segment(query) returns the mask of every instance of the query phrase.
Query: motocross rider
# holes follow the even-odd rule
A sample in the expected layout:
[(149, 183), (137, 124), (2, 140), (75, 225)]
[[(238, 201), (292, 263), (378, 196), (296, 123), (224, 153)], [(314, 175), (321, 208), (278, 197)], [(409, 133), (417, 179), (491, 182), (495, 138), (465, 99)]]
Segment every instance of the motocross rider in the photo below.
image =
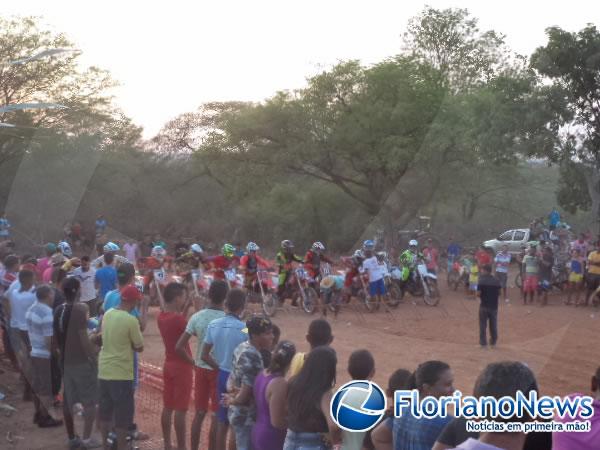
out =
[[(116, 253), (120, 251), (120, 246), (112, 242), (108, 242), (103, 246), (103, 250), (104, 254), (109, 253), (114, 253), (113, 265), (115, 268), (119, 266), (124, 263), (129, 263), (130, 261), (126, 258)], [(104, 266), (104, 256), (102, 255), (92, 261), (91, 265), (94, 269), (98, 270)]]
[[(285, 288), (286, 283), (292, 272), (293, 262), (302, 263), (303, 259), (299, 256), (295, 255), (293, 251), (294, 245), (292, 241), (288, 240), (283, 240), (281, 243), (281, 249), (276, 256), (276, 262), (278, 267), (279, 279), (277, 294), (280, 303), (282, 303), (284, 299), (282, 298)], [(292, 303), (296, 307), (297, 302), (295, 298)]]
[(244, 287), (249, 290), (252, 289), (254, 282), (257, 278), (257, 272), (259, 268), (270, 269), (270, 263), (256, 253), (260, 250), (259, 246), (253, 242), (249, 242), (246, 247), (247, 254), (241, 257), (240, 264), (240, 269), (244, 275)]
[(405, 282), (408, 280), (413, 273), (419, 258), (423, 258), (423, 255), (419, 252), (418, 247), (418, 243), (415, 239), (409, 241), (409, 248), (402, 253), (399, 258), (402, 269), (402, 281)]
[(234, 268), (239, 264), (240, 260), (235, 254), (235, 247), (231, 244), (227, 243), (223, 245), (221, 255), (217, 255), (206, 258), (205, 262), (210, 268), (214, 270), (214, 279), (225, 280), (225, 271)]
[(321, 278), (321, 274), (320, 269), (322, 260), (330, 264), (334, 263), (325, 255), (322, 253), (325, 251), (325, 247), (322, 243), (317, 241), (313, 244), (311, 248), (306, 254), (304, 260), (304, 265), (310, 277), (316, 281), (319, 281)]
[(144, 292), (149, 292), (150, 285), (154, 278), (154, 270), (160, 270), (163, 266), (165, 261), (166, 255), (166, 250), (161, 246), (154, 246), (151, 252), (151, 256), (146, 260), (146, 266), (147, 272), (144, 277)]

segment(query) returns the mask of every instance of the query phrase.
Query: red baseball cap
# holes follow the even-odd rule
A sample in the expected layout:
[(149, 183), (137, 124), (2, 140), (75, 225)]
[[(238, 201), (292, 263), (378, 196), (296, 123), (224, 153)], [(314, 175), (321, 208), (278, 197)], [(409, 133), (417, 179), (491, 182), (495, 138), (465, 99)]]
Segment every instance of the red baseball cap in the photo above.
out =
[(130, 302), (139, 301), (142, 299), (142, 294), (136, 287), (132, 285), (129, 285), (125, 287), (120, 291), (122, 301), (126, 301)]

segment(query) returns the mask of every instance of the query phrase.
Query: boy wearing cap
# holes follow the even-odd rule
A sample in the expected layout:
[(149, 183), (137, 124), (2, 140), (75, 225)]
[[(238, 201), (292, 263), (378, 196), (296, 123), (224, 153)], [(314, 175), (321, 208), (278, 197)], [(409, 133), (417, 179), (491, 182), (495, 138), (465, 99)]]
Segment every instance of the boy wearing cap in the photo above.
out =
[[(202, 350), (202, 360), (212, 368), (218, 370), (217, 393), (219, 401), (227, 391), (226, 386), (232, 367), (233, 354), (238, 345), (248, 340), (248, 335), (245, 323), (239, 319), (245, 307), (245, 293), (239, 289), (233, 289), (228, 292), (225, 305), (227, 310), (225, 317), (214, 320), (208, 325)], [(226, 438), (229, 424), (226, 406), (220, 405), (217, 414), (218, 423), (216, 437), (216, 449), (225, 449)]]
[(223, 401), (229, 408), (228, 418), (234, 431), (237, 450), (250, 450), (251, 432), (255, 419), (255, 407), (253, 397), (253, 389), (255, 378), (264, 368), (260, 351), (271, 348), (273, 341), (273, 326), (269, 318), (257, 317), (252, 317), (246, 324), (249, 340), (240, 344), (234, 351), (232, 371), (228, 381), (229, 393), (224, 396)]
[(126, 448), (126, 440), (128, 429), (133, 422), (134, 408), (134, 352), (143, 352), (143, 339), (138, 320), (130, 314), (142, 298), (142, 295), (135, 286), (126, 286), (121, 292), (121, 301), (119, 306), (110, 310), (104, 315), (102, 323), (102, 346), (99, 357), (98, 377), (99, 381), (99, 417), (102, 427), (103, 442), (106, 442), (110, 427), (110, 423), (114, 421), (115, 430), (117, 435), (118, 448)]

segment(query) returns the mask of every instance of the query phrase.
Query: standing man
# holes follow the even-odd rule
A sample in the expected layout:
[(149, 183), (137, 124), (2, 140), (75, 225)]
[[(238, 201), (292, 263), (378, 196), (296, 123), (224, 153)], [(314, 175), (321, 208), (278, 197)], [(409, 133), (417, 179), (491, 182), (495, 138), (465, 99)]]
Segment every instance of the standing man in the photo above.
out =
[(100, 235), (104, 234), (107, 227), (107, 222), (103, 215), (101, 213), (97, 218), (96, 222), (95, 223), (95, 227), (96, 235)]
[(98, 290), (98, 297), (100, 301), (104, 301), (106, 294), (110, 291), (115, 289), (117, 285), (117, 274), (116, 270), (112, 265), (115, 256), (111, 253), (108, 253), (103, 256), (105, 265), (95, 272), (95, 286)]
[(123, 249), (125, 253), (125, 258), (135, 266), (137, 266), (137, 262), (140, 257), (140, 250), (137, 241), (130, 239), (123, 245)]
[(96, 317), (98, 314), (98, 302), (95, 284), (95, 277), (96, 271), (91, 266), (89, 256), (86, 255), (81, 258), (81, 266), (72, 271), (71, 276), (80, 282), (81, 292), (80, 301), (85, 303), (88, 307), (90, 317)]
[(52, 388), (52, 369), (51, 360), (53, 328), (53, 318), (52, 305), (54, 301), (54, 290), (46, 284), (36, 288), (36, 300), (26, 312), (26, 319), (28, 336), (31, 347), (30, 357), (31, 357), (33, 399), (35, 408), (34, 423), (43, 428), (62, 426), (62, 421), (54, 419), (49, 413), (48, 408), (53, 403)]
[(434, 246), (432, 238), (427, 240), (426, 246), (423, 250), (423, 255), (424, 255), (428, 272), (435, 274), (437, 274), (438, 268), (438, 264), (439, 254), (438, 249)]
[(486, 246), (481, 245), (475, 255), (479, 271), (481, 271), (483, 266), (486, 265), (491, 265), (492, 263), (492, 259), (489, 252), (488, 251), (485, 247)]
[(547, 304), (548, 297), (548, 293), (551, 288), (552, 280), (552, 270), (554, 263), (554, 256), (551, 248), (547, 246), (542, 248), (539, 264), (539, 269), (540, 281), (538, 293), (538, 301), (541, 301), (541, 305), (543, 306)]
[(11, 225), (7, 218), (5, 213), (3, 213), (0, 217), (0, 241), (6, 241), (10, 239), (10, 231)]
[[(228, 292), (226, 302), (227, 314), (222, 318), (212, 321), (207, 328), (202, 351), (202, 360), (214, 370), (218, 370), (217, 391), (217, 397), (220, 401), (227, 392), (227, 381), (232, 370), (233, 354), (238, 345), (248, 340), (248, 334), (246, 330), (246, 324), (240, 320), (240, 316), (243, 312), (245, 307), (245, 293), (239, 289), (233, 289)], [(228, 414), (228, 409), (221, 404), (217, 412), (218, 423), (216, 437), (216, 450), (225, 450), (227, 433), (229, 427)]]
[(505, 302), (509, 303), (509, 299), (507, 293), (507, 286), (509, 266), (512, 258), (508, 251), (508, 247), (505, 243), (502, 247), (500, 252), (496, 254), (494, 259), (495, 265), (495, 274), (497, 279), (501, 285), (504, 296)]
[(487, 338), (487, 327), (489, 322), (490, 334), (490, 344), (492, 348), (495, 347), (498, 336), (497, 326), (498, 304), (498, 299), (500, 294), (501, 286), (500, 281), (491, 275), (492, 268), (491, 265), (483, 265), (478, 284), (478, 291), (480, 299), (479, 319), (480, 341), (481, 348), (486, 348), (488, 343)]
[(447, 271), (449, 274), (452, 270), (453, 263), (459, 259), (461, 254), (462, 250), (459, 244), (455, 242), (453, 237), (450, 237), (449, 244), (447, 250)]
[(561, 218), (559, 213), (556, 207), (554, 207), (549, 215), (549, 228), (551, 231), (556, 229), (559, 223)]
[(591, 252), (587, 258), (588, 265), (587, 282), (587, 290), (585, 302), (586, 307), (589, 303), (590, 297), (596, 290), (600, 285), (600, 241), (597, 241), (595, 250)]
[(531, 303), (534, 303), (534, 296), (538, 288), (539, 262), (535, 246), (531, 245), (527, 254), (523, 259), (523, 271), (524, 275), (523, 288), (523, 301), (526, 306), (527, 303), (527, 297), (529, 293)]
[(198, 450), (200, 443), (200, 434), (205, 416), (209, 410), (212, 414), (208, 440), (210, 449), (214, 449), (217, 423), (213, 414), (217, 412), (219, 405), (219, 400), (217, 396), (217, 387), (218, 369), (214, 369), (202, 360), (203, 344), (207, 328), (212, 321), (224, 317), (223, 304), (227, 295), (228, 287), (226, 282), (222, 280), (216, 280), (211, 283), (208, 292), (209, 304), (206, 308), (194, 313), (189, 320), (186, 328), (176, 344), (176, 350), (179, 356), (185, 360), (188, 356), (187, 349), (191, 336), (195, 336), (197, 340), (197, 349), (195, 359), (188, 362), (195, 364), (195, 374), (194, 395), (196, 412), (192, 423), (191, 434), (191, 450)]
[(121, 302), (119, 306), (108, 311), (104, 316), (102, 323), (102, 346), (99, 357), (99, 405), (98, 412), (102, 431), (103, 443), (107, 439), (111, 424), (114, 423), (117, 439), (117, 448), (122, 449), (127, 448), (127, 434), (134, 417), (134, 352), (143, 352), (143, 339), (138, 320), (130, 314), (143, 297), (135, 286), (127, 286), (121, 292)]

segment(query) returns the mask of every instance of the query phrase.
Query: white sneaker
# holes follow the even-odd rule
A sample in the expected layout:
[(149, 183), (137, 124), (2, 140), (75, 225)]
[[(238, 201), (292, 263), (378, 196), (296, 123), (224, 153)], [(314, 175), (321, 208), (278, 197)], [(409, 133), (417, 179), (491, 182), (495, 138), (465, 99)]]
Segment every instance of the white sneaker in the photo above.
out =
[(86, 449), (93, 449), (102, 447), (103, 445), (101, 441), (93, 437), (88, 438), (90, 439), (82, 439), (81, 442), (82, 446)]

